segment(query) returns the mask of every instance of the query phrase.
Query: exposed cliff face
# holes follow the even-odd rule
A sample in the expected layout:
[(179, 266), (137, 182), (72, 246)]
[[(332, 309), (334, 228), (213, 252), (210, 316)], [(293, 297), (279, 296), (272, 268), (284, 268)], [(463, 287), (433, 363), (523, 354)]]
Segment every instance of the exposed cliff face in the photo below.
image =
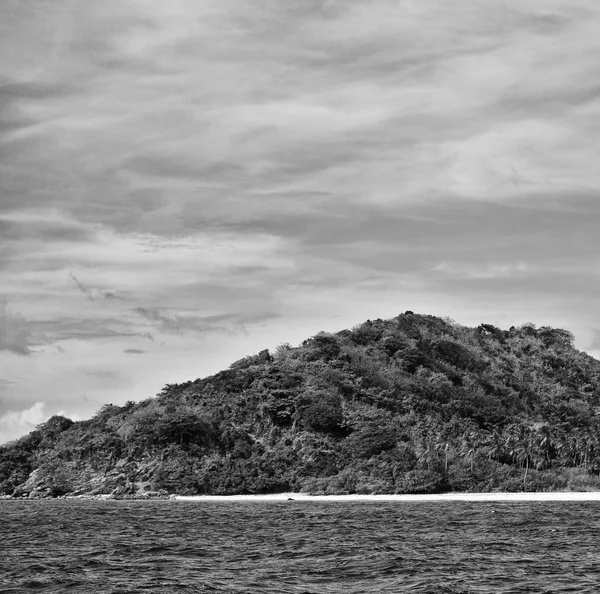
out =
[(324, 493), (415, 492), (584, 488), (597, 488), (600, 468), (600, 362), (573, 348), (571, 335), (564, 330), (527, 325), (505, 331), (486, 324), (470, 329), (447, 320), (408, 312), (393, 319), (371, 321), (335, 334), (319, 333), (295, 349), (283, 344), (271, 355), (267, 350), (234, 363), (229, 369), (207, 378), (165, 387), (157, 397), (120, 407), (106, 404), (91, 420), (76, 423), (56, 416), (24, 438), (0, 448), (0, 492), (17, 496), (54, 496), (85, 493), (124, 496), (143, 493), (224, 494), (303, 490)]
[(49, 474), (44, 467), (33, 470), (25, 482), (17, 486), (11, 494), (11, 497), (35, 499), (68, 496), (81, 496), (85, 495), (94, 496), (107, 495), (120, 498), (151, 498), (166, 497), (170, 494), (164, 490), (154, 491), (148, 481), (142, 482), (134, 480), (134, 476), (141, 471), (143, 465), (119, 461), (114, 468), (106, 471), (94, 471), (87, 468), (80, 476), (61, 476), (56, 472)]

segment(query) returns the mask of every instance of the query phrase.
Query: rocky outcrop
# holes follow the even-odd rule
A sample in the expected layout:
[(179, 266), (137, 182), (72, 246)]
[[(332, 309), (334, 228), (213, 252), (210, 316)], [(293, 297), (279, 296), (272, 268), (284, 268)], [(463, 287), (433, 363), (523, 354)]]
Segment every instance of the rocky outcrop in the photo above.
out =
[(33, 498), (51, 497), (51, 488), (46, 479), (42, 474), (39, 468), (31, 472), (31, 473), (25, 482), (15, 488), (12, 497), (26, 498), (24, 497)]
[(57, 485), (53, 476), (47, 474), (42, 468), (38, 468), (31, 472), (26, 481), (16, 487), (11, 495), (6, 498), (34, 499), (64, 497), (71, 498), (82, 498), (145, 499), (168, 498), (168, 492), (163, 490), (152, 490), (150, 482), (142, 480), (145, 475), (136, 464), (121, 462), (114, 468), (106, 473), (90, 473), (79, 481), (77, 485), (72, 488), (66, 488), (64, 483)]

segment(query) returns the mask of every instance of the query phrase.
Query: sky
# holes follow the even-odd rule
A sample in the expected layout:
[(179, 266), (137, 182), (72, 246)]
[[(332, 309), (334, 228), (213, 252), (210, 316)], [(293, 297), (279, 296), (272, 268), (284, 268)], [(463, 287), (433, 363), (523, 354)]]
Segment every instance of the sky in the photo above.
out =
[(24, 434), (54, 414), (87, 419), (106, 403), (121, 404), (154, 396), (166, 384), (191, 380), (217, 372), (241, 357), (287, 342), (295, 345), (320, 331), (337, 331), (370, 319), (393, 317), (407, 310), (448, 317), (469, 326), (488, 322), (504, 328), (527, 323), (565, 328), (574, 333), (577, 347), (600, 359), (600, 313), (596, 302), (600, 287), (600, 60), (600, 5), (593, 0), (173, 0), (2, 0), (0, 7), (0, 444)]

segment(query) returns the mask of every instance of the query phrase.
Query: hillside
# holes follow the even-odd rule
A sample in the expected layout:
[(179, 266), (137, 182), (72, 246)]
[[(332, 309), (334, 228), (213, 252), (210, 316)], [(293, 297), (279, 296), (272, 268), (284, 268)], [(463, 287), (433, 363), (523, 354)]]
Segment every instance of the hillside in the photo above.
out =
[(295, 348), (286, 345), (242, 359), (216, 375), (166, 387), (155, 397), (122, 406), (106, 405), (92, 418), (78, 423), (56, 416), (28, 435), (0, 448), (0, 493), (31, 497), (111, 493), (121, 496), (151, 492), (225, 494), (301, 491), (316, 493), (423, 493), (453, 491), (600, 489), (600, 362), (573, 347), (573, 336), (565, 330), (529, 325), (503, 330), (487, 324), (471, 329), (445, 319), (408, 312), (390, 320), (374, 320), (335, 334), (320, 333)]

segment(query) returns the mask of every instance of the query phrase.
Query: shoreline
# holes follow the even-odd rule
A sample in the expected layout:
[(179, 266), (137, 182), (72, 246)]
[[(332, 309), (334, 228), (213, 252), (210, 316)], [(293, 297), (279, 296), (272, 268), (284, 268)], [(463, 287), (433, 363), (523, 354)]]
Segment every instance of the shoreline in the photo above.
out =
[(196, 495), (192, 496), (172, 495), (171, 500), (197, 502), (217, 501), (228, 502), (266, 502), (299, 501), (351, 502), (355, 501), (382, 502), (441, 502), (445, 501), (486, 502), (571, 501), (600, 501), (600, 490), (590, 492), (534, 492), (512, 493), (491, 492), (487, 493), (454, 493), (407, 495), (384, 494), (380, 495), (310, 495), (302, 493), (287, 493), (252, 495)]
[(379, 494), (313, 495), (291, 492), (270, 494), (240, 495), (179, 495), (175, 494), (150, 497), (141, 495), (127, 496), (117, 496), (108, 494), (94, 495), (83, 494), (77, 495), (67, 495), (56, 497), (24, 497), (0, 496), (0, 500), (10, 501), (65, 500), (138, 501), (226, 502), (330, 502), (451, 502), (547, 502), (560, 501), (565, 502), (600, 501), (600, 491), (557, 491), (555, 492), (496, 492), (474, 493), (410, 494)]

